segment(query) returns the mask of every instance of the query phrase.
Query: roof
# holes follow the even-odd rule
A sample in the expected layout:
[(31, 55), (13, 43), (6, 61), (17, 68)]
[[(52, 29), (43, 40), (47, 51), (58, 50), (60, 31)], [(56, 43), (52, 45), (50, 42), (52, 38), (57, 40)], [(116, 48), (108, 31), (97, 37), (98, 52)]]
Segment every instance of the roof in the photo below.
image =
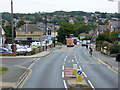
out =
[(43, 31), (35, 25), (33, 24), (26, 24), (20, 27), (20, 28), (16, 29), (16, 31), (20, 31), (20, 29), (21, 27), (21, 31), (27, 31), (25, 30), (30, 31)]
[(101, 25), (99, 28), (99, 30), (101, 30), (105, 31), (111, 27), (108, 25)]
[[(32, 37), (32, 41), (43, 41), (44, 39), (44, 37)], [(17, 37), (13, 40), (17, 40), (15, 41), (19, 40), (23, 41), (27, 41), (27, 37)]]
[(108, 24), (115, 28), (120, 28), (120, 21), (110, 21), (110, 24)]

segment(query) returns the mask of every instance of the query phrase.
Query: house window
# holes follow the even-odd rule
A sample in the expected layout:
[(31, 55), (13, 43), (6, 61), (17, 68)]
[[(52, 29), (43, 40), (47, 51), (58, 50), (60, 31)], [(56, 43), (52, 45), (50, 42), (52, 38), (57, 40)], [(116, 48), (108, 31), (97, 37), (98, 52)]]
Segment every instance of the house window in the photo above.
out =
[(31, 34), (33, 34), (33, 31), (31, 31)]

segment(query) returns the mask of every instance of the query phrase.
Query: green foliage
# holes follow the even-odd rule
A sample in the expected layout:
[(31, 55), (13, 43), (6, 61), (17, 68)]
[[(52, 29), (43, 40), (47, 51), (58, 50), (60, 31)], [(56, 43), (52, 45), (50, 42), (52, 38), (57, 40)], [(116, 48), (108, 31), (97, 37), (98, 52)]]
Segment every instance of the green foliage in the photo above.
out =
[(2, 26), (6, 33), (5, 32), (6, 36), (7, 37), (12, 37), (12, 34), (11, 25), (9, 25), (5, 27), (3, 26)]
[(26, 53), (26, 55), (34, 55), (36, 53), (33, 51), (29, 51), (31, 52)]
[(63, 43), (59, 42), (57, 42), (57, 45), (63, 45)]
[(99, 34), (96, 40), (96, 41), (101, 40), (103, 41), (107, 41), (111, 43), (118, 42), (118, 32), (117, 34), (114, 30), (111, 34), (110, 36), (109, 34), (109, 30), (107, 30), (107, 31), (101, 34)]
[(6, 67), (0, 67), (0, 71), (7, 71), (9, 69)]
[(97, 41), (101, 40), (102, 41), (109, 41), (109, 40), (108, 36), (104, 33), (100, 34), (99, 34), (96, 40)]
[(80, 39), (80, 33), (78, 36), (78, 39)]
[(12, 37), (6, 37), (7, 40), (12, 40)]
[(17, 24), (17, 26), (18, 28), (24, 25), (25, 24), (24, 20), (20, 20)]
[(98, 22), (99, 25), (104, 25), (104, 24), (100, 19)]
[(71, 34), (75, 34), (76, 33), (76, 29), (74, 25), (66, 22), (63, 22), (63, 24), (62, 22), (58, 31), (58, 37), (57, 37), (59, 42), (65, 43), (65, 41), (66, 35), (69, 39), (70, 35)]
[(119, 40), (118, 45), (120, 45), (120, 41)]
[(110, 54), (113, 54), (120, 53), (120, 46), (119, 46), (115, 44), (110, 46), (109, 45), (108, 49), (110, 52)]
[(74, 23), (76, 30), (77, 28), (76, 36), (77, 36), (81, 33), (87, 33), (91, 30), (90, 29), (89, 25), (87, 25), (82, 21), (75, 21), (75, 25)]
[(117, 34), (114, 30), (111, 34), (111, 36), (109, 36), (109, 40), (111, 43), (115, 43), (113, 42), (118, 41), (118, 32)]

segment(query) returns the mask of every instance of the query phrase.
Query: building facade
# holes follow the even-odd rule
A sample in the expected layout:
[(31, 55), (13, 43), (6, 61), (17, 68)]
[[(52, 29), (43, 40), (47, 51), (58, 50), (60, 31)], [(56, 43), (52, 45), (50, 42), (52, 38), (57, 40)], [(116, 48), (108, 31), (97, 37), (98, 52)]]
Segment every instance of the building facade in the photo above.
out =
[(43, 40), (43, 36), (42, 38), (43, 34), (42, 30), (35, 25), (33, 24), (26, 24), (15, 30), (16, 32), (16, 36), (15, 41), (17, 41), (22, 42), (20, 41), (25, 42), (29, 41), (28, 40), (28, 39), (32, 41), (42, 41)]
[(0, 45), (1, 47), (4, 43), (5, 44), (6, 39), (5, 35), (5, 31), (3, 29), (1, 25), (0, 26)]

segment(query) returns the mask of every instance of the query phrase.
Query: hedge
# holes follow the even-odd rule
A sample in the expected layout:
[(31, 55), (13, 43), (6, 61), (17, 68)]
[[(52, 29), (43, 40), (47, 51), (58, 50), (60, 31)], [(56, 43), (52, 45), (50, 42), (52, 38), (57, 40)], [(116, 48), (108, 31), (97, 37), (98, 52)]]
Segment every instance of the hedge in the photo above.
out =
[(108, 49), (110, 52), (110, 54), (115, 54), (120, 53), (120, 46), (116, 45), (112, 45), (108, 47)]

